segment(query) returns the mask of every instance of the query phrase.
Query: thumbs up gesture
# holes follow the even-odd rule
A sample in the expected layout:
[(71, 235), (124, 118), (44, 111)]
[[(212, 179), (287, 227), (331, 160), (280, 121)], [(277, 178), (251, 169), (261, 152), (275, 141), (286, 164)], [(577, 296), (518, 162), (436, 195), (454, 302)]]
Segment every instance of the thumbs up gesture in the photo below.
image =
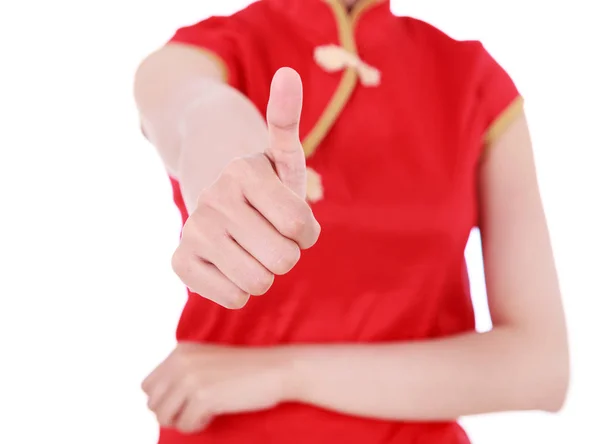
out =
[(305, 199), (306, 189), (306, 169), (305, 158), (299, 136), (299, 122), (302, 105), (302, 84), (299, 75), (290, 68), (282, 68), (274, 75), (267, 112), (269, 142), (264, 153), (233, 160), (224, 170), (214, 184), (204, 190), (198, 198), (197, 206), (184, 225), (181, 241), (172, 258), (173, 269), (190, 290), (227, 308), (236, 309), (243, 307), (251, 296), (263, 295), (272, 286), (275, 276), (289, 272), (300, 259), (300, 250), (310, 248), (318, 239), (320, 227)]

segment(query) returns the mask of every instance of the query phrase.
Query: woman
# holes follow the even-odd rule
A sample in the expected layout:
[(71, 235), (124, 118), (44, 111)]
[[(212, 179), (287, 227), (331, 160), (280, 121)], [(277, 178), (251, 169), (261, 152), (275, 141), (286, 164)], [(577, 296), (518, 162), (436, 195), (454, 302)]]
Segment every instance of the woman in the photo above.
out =
[[(137, 72), (135, 92), (145, 134), (158, 149), (171, 176), (175, 199), (185, 223), (172, 266), (191, 291), (177, 330), (178, 347), (142, 384), (161, 426), (160, 443), (413, 443), (457, 444), (469, 441), (455, 420), (464, 415), (513, 410), (560, 410), (567, 390), (569, 368), (564, 316), (521, 97), (509, 76), (478, 42), (458, 42), (419, 20), (392, 16), (387, 0), (262, 0), (229, 17), (215, 17), (179, 30), (167, 46), (148, 57)], [(481, 229), (489, 303), (494, 327), (489, 333), (476, 333), (464, 257), (464, 248), (473, 226)]]

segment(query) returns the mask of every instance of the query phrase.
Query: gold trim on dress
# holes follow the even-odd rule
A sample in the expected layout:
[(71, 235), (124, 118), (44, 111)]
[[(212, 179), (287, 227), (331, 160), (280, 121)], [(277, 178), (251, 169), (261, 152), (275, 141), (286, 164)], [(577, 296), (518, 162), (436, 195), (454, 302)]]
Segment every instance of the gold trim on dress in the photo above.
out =
[(223, 82), (228, 84), (230, 78), (229, 69), (226, 61), (216, 52), (212, 50), (208, 49), (204, 47), (191, 44), (177, 42), (173, 42), (168, 45), (178, 45), (188, 47), (200, 53), (208, 58), (215, 63), (220, 72), (221, 79)]
[[(303, 140), (304, 151), (307, 158), (311, 156), (330, 130), (338, 118), (351, 96), (357, 84), (358, 76), (357, 70), (352, 67), (348, 67), (345, 71), (339, 84), (330, 101), (323, 112), (320, 118), (312, 129)], [(331, 8), (337, 24), (340, 44), (345, 50), (358, 57), (354, 34), (354, 30), (358, 21), (364, 12), (372, 6), (384, 0), (360, 0), (349, 15), (344, 5), (338, 0), (324, 0)]]
[(498, 140), (504, 133), (507, 129), (516, 119), (523, 112), (524, 100), (522, 96), (517, 96), (505, 110), (501, 112), (499, 116), (494, 120), (485, 133), (484, 138), (484, 145), (486, 150)]

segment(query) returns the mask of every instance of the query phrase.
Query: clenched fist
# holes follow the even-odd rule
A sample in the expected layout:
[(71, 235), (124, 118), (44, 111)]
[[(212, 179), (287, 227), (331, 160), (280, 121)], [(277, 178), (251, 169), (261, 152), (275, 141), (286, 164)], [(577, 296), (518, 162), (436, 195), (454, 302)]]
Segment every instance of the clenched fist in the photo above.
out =
[(305, 199), (306, 189), (306, 169), (305, 158), (299, 136), (299, 122), (302, 105), (302, 84), (299, 75), (290, 68), (282, 68), (273, 77), (267, 113), (269, 142), (264, 153), (236, 159), (226, 167), (214, 184), (204, 190), (198, 198), (197, 206), (184, 225), (181, 241), (172, 258), (173, 269), (190, 290), (227, 308), (242, 308), (251, 295), (262, 295), (271, 287), (275, 276), (289, 272), (300, 258), (300, 250), (311, 247), (318, 239), (320, 227)]

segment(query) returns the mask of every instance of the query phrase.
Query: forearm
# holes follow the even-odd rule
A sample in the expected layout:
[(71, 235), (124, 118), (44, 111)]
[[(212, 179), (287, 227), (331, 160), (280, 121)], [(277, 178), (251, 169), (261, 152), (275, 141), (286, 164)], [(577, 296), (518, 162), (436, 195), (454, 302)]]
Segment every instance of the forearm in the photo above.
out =
[(215, 84), (210, 92), (197, 98), (195, 102), (190, 103), (189, 108), (180, 120), (179, 127), (181, 134), (180, 152), (177, 167), (177, 172), (186, 205), (189, 211), (194, 210), (197, 197), (202, 190), (213, 183), (227, 164), (238, 157), (264, 152), (268, 141), (268, 135), (265, 121), (253, 104), (238, 92), (225, 85)]
[(488, 333), (481, 334), (474, 333), (433, 341), (379, 345), (317, 346), (302, 346), (289, 349), (291, 365), (290, 376), (290, 400), (309, 404), (351, 415), (393, 420), (451, 420), (467, 415), (516, 410), (557, 410), (562, 403), (564, 396), (563, 356), (557, 356), (546, 342), (529, 337), (521, 332), (507, 328), (500, 328)]
[(143, 114), (144, 128), (150, 140), (157, 148), (170, 174), (178, 179), (187, 209), (192, 211), (200, 191), (214, 182), (225, 166), (234, 158), (263, 151), (267, 142), (267, 129), (262, 116), (249, 100), (229, 86), (210, 79), (199, 79), (189, 86), (186, 94), (174, 94), (169, 105), (159, 112)]
[(219, 69), (212, 60), (187, 47), (169, 45), (145, 59), (138, 70), (135, 80), (134, 93), (144, 132), (149, 141), (156, 147), (167, 169), (180, 183), (186, 204), (191, 212), (201, 190), (212, 183), (225, 166), (234, 158), (263, 151), (266, 145), (267, 135), (266, 125), (260, 113), (250, 101), (236, 90), (224, 83)]

